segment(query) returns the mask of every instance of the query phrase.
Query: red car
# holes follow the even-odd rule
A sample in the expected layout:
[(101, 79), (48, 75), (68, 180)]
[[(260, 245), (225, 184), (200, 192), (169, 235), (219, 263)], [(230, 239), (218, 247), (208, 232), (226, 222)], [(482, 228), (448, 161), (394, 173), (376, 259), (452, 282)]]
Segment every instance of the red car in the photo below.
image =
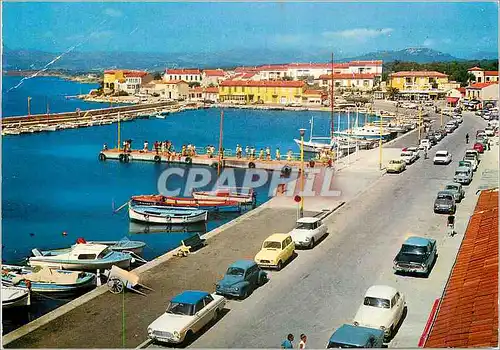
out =
[(473, 149), (477, 151), (482, 154), (483, 152), (484, 154), (484, 148), (483, 144), (479, 143), (475, 143), (473, 147)]

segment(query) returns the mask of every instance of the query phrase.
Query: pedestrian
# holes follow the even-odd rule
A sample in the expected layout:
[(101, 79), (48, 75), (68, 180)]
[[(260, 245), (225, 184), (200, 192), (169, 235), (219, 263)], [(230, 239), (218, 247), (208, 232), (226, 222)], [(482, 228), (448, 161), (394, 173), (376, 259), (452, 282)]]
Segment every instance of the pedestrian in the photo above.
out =
[(103, 146), (103, 150), (105, 150), (103, 151), (108, 150), (108, 148), (107, 143), (104, 143)]
[(157, 141), (154, 142), (154, 148), (157, 155), (159, 151), (159, 142)]
[(299, 349), (305, 349), (306, 345), (307, 337), (305, 334), (301, 334), (300, 337)]
[(236, 151), (236, 155), (238, 159), (240, 159), (242, 154), (242, 150), (240, 145), (238, 144), (237, 143)]
[(259, 159), (262, 160), (264, 159), (264, 150), (265, 149), (261, 148), (259, 154)]
[(253, 160), (255, 159), (256, 151), (255, 147), (253, 146), (252, 146), (250, 151), (251, 155), (250, 159), (251, 158)]
[(466, 139), (466, 144), (470, 143), (469, 142), (469, 134), (467, 133), (465, 137)]
[(148, 147), (149, 145), (147, 139), (144, 143), (144, 148), (143, 149), (144, 151), (148, 151)]
[(280, 161), (281, 157), (280, 150), (278, 147), (276, 150), (276, 160)]
[(266, 158), (267, 160), (271, 160), (271, 151), (269, 146), (267, 147), (266, 148)]
[(292, 158), (293, 154), (291, 149), (289, 149), (287, 153), (287, 161), (292, 161)]
[(249, 158), (250, 154), (250, 149), (248, 145), (247, 145), (245, 149), (245, 155), (247, 159)]
[(293, 334), (288, 334), (287, 338), (281, 343), (281, 348), (284, 349), (293, 349), (293, 342), (294, 338)]

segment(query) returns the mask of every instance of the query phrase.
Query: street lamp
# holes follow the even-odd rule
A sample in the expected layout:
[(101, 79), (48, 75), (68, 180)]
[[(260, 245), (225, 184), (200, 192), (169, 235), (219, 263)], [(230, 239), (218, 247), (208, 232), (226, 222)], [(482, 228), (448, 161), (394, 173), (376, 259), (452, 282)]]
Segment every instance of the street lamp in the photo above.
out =
[(300, 197), (301, 197), (299, 209), (299, 218), (303, 218), (304, 200), (303, 192), (304, 190), (304, 137), (306, 129), (300, 128), (302, 129), (299, 129), (300, 133), (301, 143), (300, 152), (301, 164), (300, 177), (301, 175), (300, 188), (300, 192), (301, 190)]

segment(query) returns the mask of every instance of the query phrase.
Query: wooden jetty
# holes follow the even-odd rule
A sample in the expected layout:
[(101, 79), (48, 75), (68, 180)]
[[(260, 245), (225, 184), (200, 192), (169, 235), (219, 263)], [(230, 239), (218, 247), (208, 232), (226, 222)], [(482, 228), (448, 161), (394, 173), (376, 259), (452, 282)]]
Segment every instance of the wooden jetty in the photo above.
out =
[[(217, 154), (211, 157), (206, 154), (202, 154), (190, 156), (184, 156), (167, 152), (162, 152), (138, 150), (133, 150), (125, 152), (121, 149), (113, 148), (115, 149), (101, 150), (98, 156), (100, 161), (115, 160), (126, 163), (136, 161), (143, 161), (147, 162), (192, 165), (199, 165), (210, 166), (214, 168), (219, 168), (219, 159)], [(244, 157), (240, 158), (233, 156), (223, 156), (220, 161), (220, 166), (233, 168), (273, 170), (280, 171), (285, 173), (299, 170), (302, 162), (295, 157), (291, 160), (284, 159), (280, 160), (274, 160), (256, 159)], [(313, 167), (328, 167), (328, 162), (312, 161), (304, 161), (304, 167), (310, 168)]]

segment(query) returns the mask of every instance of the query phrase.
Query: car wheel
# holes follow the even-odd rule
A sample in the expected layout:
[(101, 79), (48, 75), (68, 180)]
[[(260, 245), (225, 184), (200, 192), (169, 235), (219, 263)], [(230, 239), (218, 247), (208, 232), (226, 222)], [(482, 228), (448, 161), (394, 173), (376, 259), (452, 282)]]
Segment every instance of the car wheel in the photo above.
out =
[(308, 248), (311, 249), (315, 246), (315, 242), (314, 238), (312, 238)]
[(242, 294), (240, 298), (242, 300), (246, 299), (247, 298), (248, 298), (251, 293), (250, 290), (250, 286), (246, 288)]
[(281, 270), (283, 266), (282, 265), (282, 261), (280, 261), (282, 260), (278, 261), (277, 268), (278, 272), (279, 271)]
[(220, 317), (220, 310), (218, 309), (217, 308), (212, 319), (213, 322), (215, 323)]
[(183, 342), (183, 346), (187, 346), (193, 341), (194, 335), (193, 331), (192, 330), (188, 330), (184, 338)]

